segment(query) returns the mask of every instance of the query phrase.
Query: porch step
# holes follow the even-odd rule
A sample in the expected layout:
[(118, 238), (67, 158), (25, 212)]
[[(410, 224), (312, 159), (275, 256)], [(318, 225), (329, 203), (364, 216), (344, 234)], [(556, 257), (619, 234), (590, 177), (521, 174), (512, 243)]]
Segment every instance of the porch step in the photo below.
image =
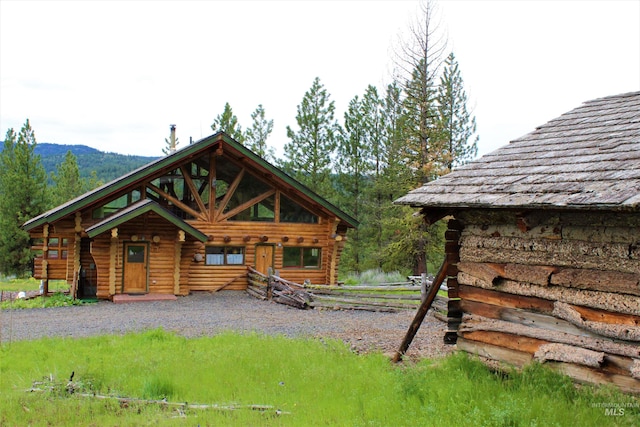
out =
[(173, 301), (177, 300), (177, 296), (170, 294), (166, 294), (150, 293), (148, 294), (118, 294), (114, 295), (112, 301), (117, 304), (122, 303), (140, 302), (163, 301)]

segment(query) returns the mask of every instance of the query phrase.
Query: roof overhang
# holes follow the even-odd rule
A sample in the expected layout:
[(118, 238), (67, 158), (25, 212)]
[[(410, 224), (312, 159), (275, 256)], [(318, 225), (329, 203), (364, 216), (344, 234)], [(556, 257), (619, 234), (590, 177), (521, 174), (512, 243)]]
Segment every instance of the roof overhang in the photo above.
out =
[(157, 203), (149, 198), (135, 203), (102, 221), (90, 227), (86, 230), (88, 237), (93, 238), (116, 227), (142, 215), (149, 212), (153, 212), (189, 235), (202, 242), (207, 241), (207, 236), (192, 226), (170, 212), (164, 209)]

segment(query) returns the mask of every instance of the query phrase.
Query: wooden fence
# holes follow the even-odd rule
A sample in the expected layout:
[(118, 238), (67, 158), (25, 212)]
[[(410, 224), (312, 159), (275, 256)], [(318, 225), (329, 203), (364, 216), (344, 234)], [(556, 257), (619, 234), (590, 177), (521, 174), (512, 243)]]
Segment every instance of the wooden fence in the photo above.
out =
[[(267, 276), (249, 267), (248, 271), (249, 283), (247, 292), (254, 297), (265, 300), (270, 300), (300, 308), (322, 308), (338, 310), (344, 309), (353, 310), (362, 310), (384, 312), (395, 312), (403, 310), (417, 310), (425, 296), (431, 281), (420, 277), (413, 277), (406, 282), (387, 283), (375, 285), (342, 285), (336, 286), (299, 284), (283, 279), (276, 274)], [(438, 295), (432, 305), (432, 312), (435, 317), (443, 321), (447, 321), (448, 298)]]

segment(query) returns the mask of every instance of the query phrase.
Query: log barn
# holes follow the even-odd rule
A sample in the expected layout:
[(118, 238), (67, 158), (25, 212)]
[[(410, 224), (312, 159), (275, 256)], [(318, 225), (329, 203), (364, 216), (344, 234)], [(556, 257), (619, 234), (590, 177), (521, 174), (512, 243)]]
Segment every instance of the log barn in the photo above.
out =
[(640, 393), (640, 91), (589, 101), (499, 149), (403, 196), (396, 203), (419, 207), (426, 223), (448, 219), (445, 253), (453, 265), (447, 273), (449, 297), (460, 299), (450, 307), (449, 319), (459, 349), (499, 363), (521, 366), (534, 360), (546, 363), (579, 381), (614, 384), (627, 392)]
[(33, 276), (48, 285), (49, 280), (67, 280), (78, 295), (108, 299), (120, 294), (153, 294), (186, 295), (192, 291), (241, 290), (247, 288), (247, 266), (266, 274), (270, 269), (277, 270), (281, 277), (299, 283), (336, 284), (339, 262), (347, 230), (358, 225), (356, 220), (225, 134), (220, 132), (174, 152), (26, 222), (23, 228), (30, 233), (36, 255)]

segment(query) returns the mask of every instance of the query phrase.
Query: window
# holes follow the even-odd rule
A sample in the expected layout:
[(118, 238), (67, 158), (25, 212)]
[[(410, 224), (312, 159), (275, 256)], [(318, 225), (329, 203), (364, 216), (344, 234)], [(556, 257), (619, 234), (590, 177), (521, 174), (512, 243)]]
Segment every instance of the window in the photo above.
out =
[(274, 210), (275, 208), (275, 196), (272, 195), (228, 219), (232, 221), (251, 221), (274, 222), (275, 214)]
[(321, 248), (291, 247), (283, 247), (283, 267), (294, 268), (320, 268), (321, 256)]
[(68, 238), (51, 237), (48, 241), (48, 253), (47, 258), (52, 260), (63, 259), (68, 259)]
[(318, 216), (317, 216), (287, 197), (281, 194), (280, 199), (280, 222), (301, 223), (305, 223), (318, 224)]
[(249, 173), (245, 172), (240, 182), (234, 191), (225, 207), (224, 212), (226, 213), (242, 205), (259, 196), (272, 190), (271, 187), (266, 184)]
[(92, 211), (92, 219), (100, 219), (105, 218), (134, 203), (141, 199), (141, 195), (139, 190), (134, 190), (131, 192), (123, 195), (97, 208)]
[(137, 246), (129, 245), (127, 251), (127, 263), (145, 263), (145, 246)]
[(207, 246), (205, 249), (205, 265), (244, 265), (244, 247), (218, 246)]

